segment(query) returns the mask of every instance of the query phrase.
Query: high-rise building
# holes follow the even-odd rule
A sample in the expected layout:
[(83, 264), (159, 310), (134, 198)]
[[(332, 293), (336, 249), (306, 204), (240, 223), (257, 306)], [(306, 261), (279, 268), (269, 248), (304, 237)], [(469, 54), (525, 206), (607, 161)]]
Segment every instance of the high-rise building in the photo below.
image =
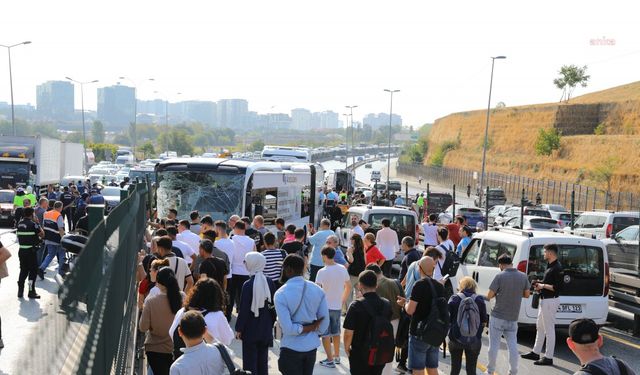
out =
[(243, 99), (222, 99), (217, 102), (217, 127), (242, 128), (247, 125), (248, 115), (248, 101)]
[[(363, 124), (371, 126), (374, 130), (384, 126), (389, 126), (389, 113), (380, 113), (376, 114), (370, 113), (363, 118)], [(402, 125), (402, 119), (400, 115), (394, 114), (392, 116), (392, 125), (395, 126)]]
[(312, 118), (312, 114), (309, 110), (302, 108), (298, 108), (291, 110), (291, 128), (297, 130), (307, 130), (311, 128)]
[(208, 101), (183, 101), (182, 116), (184, 121), (191, 122), (197, 122), (210, 127), (214, 126), (216, 119), (216, 103)]
[(40, 116), (46, 119), (57, 121), (67, 121), (72, 119), (74, 114), (74, 88), (73, 84), (67, 81), (49, 81), (37, 86), (36, 92), (37, 96), (36, 98), (37, 110)]
[(268, 113), (269, 119), (269, 129), (286, 129), (291, 128), (291, 118), (288, 114), (282, 113)]
[(324, 111), (322, 112), (314, 113), (314, 119), (313, 123), (315, 128), (328, 129), (334, 129), (340, 127), (339, 114), (332, 111)]
[(128, 127), (130, 123), (134, 121), (135, 111), (135, 88), (122, 85), (116, 85), (98, 89), (98, 101), (97, 109), (98, 119), (108, 126), (115, 128), (124, 128)]

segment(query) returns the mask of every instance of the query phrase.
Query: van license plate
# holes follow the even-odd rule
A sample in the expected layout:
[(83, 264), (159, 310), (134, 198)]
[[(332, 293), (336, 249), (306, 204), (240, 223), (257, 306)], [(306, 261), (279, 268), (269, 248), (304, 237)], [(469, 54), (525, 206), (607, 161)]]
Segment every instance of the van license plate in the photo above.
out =
[(560, 313), (582, 313), (582, 306), (579, 304), (559, 304), (557, 312)]

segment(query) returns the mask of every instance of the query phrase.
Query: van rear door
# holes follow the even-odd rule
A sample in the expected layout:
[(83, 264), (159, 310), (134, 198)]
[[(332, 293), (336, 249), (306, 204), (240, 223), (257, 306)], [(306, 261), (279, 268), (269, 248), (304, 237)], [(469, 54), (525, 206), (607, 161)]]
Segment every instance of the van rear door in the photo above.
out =
[[(560, 244), (558, 257), (563, 269), (564, 277), (561, 291), (557, 317), (558, 321), (569, 322), (577, 318), (584, 317), (600, 320), (607, 317), (607, 297), (603, 296), (605, 285), (605, 261), (602, 247), (591, 246), (580, 244)], [(543, 257), (543, 245), (532, 245), (529, 250), (527, 273), (530, 281), (537, 280), (542, 280), (548, 264)], [(526, 313), (529, 318), (536, 318), (539, 310), (531, 308), (531, 303), (526, 303)]]

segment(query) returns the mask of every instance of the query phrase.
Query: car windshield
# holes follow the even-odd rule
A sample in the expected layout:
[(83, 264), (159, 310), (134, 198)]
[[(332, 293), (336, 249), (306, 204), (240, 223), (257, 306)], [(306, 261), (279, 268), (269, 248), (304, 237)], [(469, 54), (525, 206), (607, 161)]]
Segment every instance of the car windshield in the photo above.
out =
[(606, 222), (606, 217), (598, 215), (582, 214), (577, 219), (574, 226), (577, 228), (591, 229), (596, 228), (602, 228)]
[(397, 232), (399, 241), (401, 241), (403, 237), (408, 236), (415, 237), (415, 227), (416, 225), (414, 215), (385, 213), (369, 214), (368, 222), (370, 226), (369, 229), (376, 232), (383, 227), (381, 223), (384, 218), (390, 219), (391, 223), (390, 228)]
[(197, 210), (202, 216), (210, 214), (213, 220), (227, 220), (230, 215), (243, 213), (242, 204), (245, 177), (243, 173), (203, 171), (188, 170), (190, 171), (162, 171), (158, 173), (157, 206), (159, 215), (166, 216), (170, 207), (178, 210), (178, 217), (188, 217), (191, 212)]
[(567, 212), (566, 208), (560, 205), (555, 205), (551, 204), (547, 206), (548, 208), (548, 210), (558, 212)]
[(544, 217), (551, 218), (550, 212), (547, 210), (538, 209), (534, 209), (528, 208), (530, 209), (526, 209), (526, 214), (532, 216), (539, 216)]
[(549, 219), (537, 218), (539, 219), (531, 219), (529, 222), (531, 228), (536, 229), (543, 229), (547, 230), (551, 229), (555, 229), (560, 228), (558, 224), (555, 220)]
[(559, 217), (559, 220), (566, 221), (570, 221), (571, 219), (571, 214), (561, 214), (557, 217)]
[(15, 194), (12, 192), (7, 191), (3, 191), (1, 192), (0, 193), (0, 203), (13, 203)]
[(624, 217), (618, 216), (620, 217), (614, 217), (613, 220), (613, 233), (616, 233), (632, 225), (636, 225), (640, 222), (638, 217)]
[(467, 217), (482, 217), (483, 215), (482, 211), (480, 209), (476, 208), (462, 208), (458, 209), (458, 215), (461, 215)]
[(120, 195), (120, 191), (121, 189), (117, 187), (105, 187), (101, 192), (103, 196), (107, 196), (112, 197), (110, 196), (115, 196), (119, 197)]

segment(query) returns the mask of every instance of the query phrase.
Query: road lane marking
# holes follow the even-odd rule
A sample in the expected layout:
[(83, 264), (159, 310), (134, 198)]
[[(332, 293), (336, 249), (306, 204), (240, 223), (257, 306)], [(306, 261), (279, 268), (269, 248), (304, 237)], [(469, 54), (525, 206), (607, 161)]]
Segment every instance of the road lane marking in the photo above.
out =
[(612, 340), (628, 346), (632, 347), (636, 349), (640, 349), (640, 345), (631, 342), (606, 333), (600, 332), (602, 336)]

